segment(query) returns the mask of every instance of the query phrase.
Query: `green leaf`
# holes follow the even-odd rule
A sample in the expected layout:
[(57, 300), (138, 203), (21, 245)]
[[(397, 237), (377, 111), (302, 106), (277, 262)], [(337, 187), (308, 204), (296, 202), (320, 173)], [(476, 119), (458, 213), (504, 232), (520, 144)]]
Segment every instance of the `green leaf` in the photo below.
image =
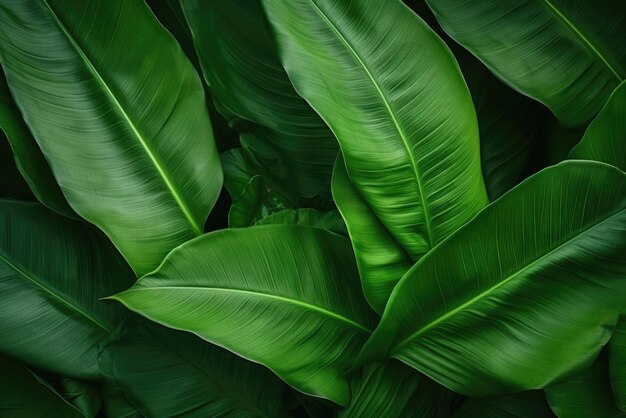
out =
[(4, 418), (48, 418), (52, 417), (75, 418), (83, 418), (82, 414), (61, 396), (48, 384), (36, 375), (24, 365), (4, 354), (0, 354), (0, 368), (2, 372), (0, 376), (0, 415)]
[(578, 159), (586, 159), (600, 161), (619, 167), (622, 171), (626, 171), (626, 82), (624, 82), (613, 92), (606, 105), (595, 119), (589, 126), (586, 131), (581, 142), (571, 151), (569, 158)]
[(229, 214), (229, 227), (244, 227), (253, 225), (274, 212), (286, 209), (287, 205), (278, 194), (271, 190), (269, 190), (261, 176), (255, 175), (250, 180), (245, 186), (240, 196), (234, 199)]
[(106, 412), (106, 416), (109, 418), (142, 418), (143, 416), (132, 403), (128, 399), (120, 386), (112, 382), (106, 382), (104, 386), (103, 396), (104, 408)]
[(453, 418), (553, 418), (554, 416), (547, 403), (544, 393), (540, 391), (527, 391), (518, 393), (501, 395), (502, 396), (483, 398), (470, 398), (463, 403), (453, 416)]
[[(10, 158), (12, 153), (16, 163), (10, 164), (16, 166), (24, 179), (16, 179), (22, 184), (25, 179), (28, 185), (38, 200), (51, 209), (70, 217), (77, 216), (68, 204), (51, 171), (49, 166), (40, 149), (25, 123), (19, 110), (11, 95), (4, 72), (0, 66), (0, 130), (4, 132), (10, 144), (10, 148), (2, 146), (3, 159)], [(1, 137), (4, 133), (0, 132)]]
[(362, 375), (355, 381), (352, 399), (350, 405), (339, 413), (339, 418), (383, 417), (388, 418), (434, 418), (439, 416), (437, 406), (435, 394), (427, 378), (401, 363), (392, 360), (365, 368)]
[(11, 147), (3, 131), (0, 128), (0, 198), (7, 199), (15, 199), (31, 201), (35, 199), (28, 185), (17, 168), (13, 155)]
[(534, 145), (542, 131), (543, 125), (547, 119), (548, 111), (539, 104), (511, 89), (495, 77), (477, 60), (466, 52), (457, 56), (469, 87), (477, 113), (480, 136), (482, 171), (488, 194), (492, 202), (519, 183), (523, 179), (528, 167)]
[(616, 403), (620, 410), (626, 413), (626, 316), (623, 313), (608, 346), (609, 360), (610, 381), (615, 398)]
[[(282, 61), (296, 89), (327, 122), (340, 143), (348, 175), (359, 194), (375, 216), (368, 219), (345, 218), (353, 240), (358, 243), (371, 238), (371, 234), (350, 224), (372, 223), (371, 229), (386, 229), (396, 248), (386, 250), (384, 256), (374, 259), (355, 246), (360, 265), (378, 264), (375, 269), (397, 269), (398, 253), (405, 252), (412, 262), (416, 261), (452, 232), (471, 218), (488, 203), (481, 172), (478, 129), (472, 101), (456, 61), (446, 46), (423, 21), (398, 0), (336, 2), (332, 0), (263, 0), (274, 28)], [(377, 294), (367, 296), (376, 310), (380, 310), (385, 298)], [(363, 288), (389, 289), (388, 283), (366, 283)], [(376, 279), (368, 276), (363, 278), (364, 283)], [(358, 210), (340, 208), (347, 214)], [(388, 272), (384, 281), (392, 280)], [(366, 232), (368, 237), (357, 236)]]
[(60, 384), (62, 391), (62, 396), (77, 409), (87, 418), (95, 418), (102, 406), (102, 400), (99, 386), (93, 383), (67, 378), (62, 378)]
[(297, 210), (289, 209), (276, 212), (258, 221), (255, 225), (284, 224), (303, 225), (325, 229), (340, 235), (347, 236), (348, 235), (345, 224), (340, 214), (336, 211), (330, 211), (324, 212), (308, 208), (302, 208)]
[(98, 377), (98, 345), (107, 335), (119, 313), (113, 306), (108, 306), (97, 299), (127, 288), (133, 281), (134, 275), (128, 266), (102, 234), (89, 225), (60, 216), (35, 203), (0, 201), (0, 336), (0, 350), (37, 367), (71, 377), (93, 379)]
[(172, 248), (202, 233), (203, 224), (221, 189), (222, 172), (212, 135), (200, 79), (176, 42), (156, 20), (143, 1), (110, 0), (105, 3), (64, 0), (29, 0), (4, 3), (0, 6), (0, 56), (12, 93), (65, 195), (76, 212), (105, 231), (139, 276), (155, 268)]
[(101, 356), (102, 369), (108, 381), (120, 386), (125, 394), (144, 415), (152, 417), (258, 417), (277, 418), (285, 415), (281, 406), (284, 384), (263, 367), (246, 361), (224, 350), (209, 344), (190, 334), (167, 329), (145, 321), (132, 320), (126, 323), (106, 345)]
[(413, 264), (410, 257), (391, 235), (349, 179), (342, 156), (340, 154), (335, 165), (332, 181), (333, 196), (338, 208), (346, 222), (351, 239), (361, 279), (363, 291), (369, 303), (378, 313), (382, 313), (393, 288), (399, 279)]
[(203, 71), (219, 110), (240, 135), (241, 144), (252, 149), (264, 159), (278, 159), (286, 167), (281, 176), (281, 181), (309, 198), (317, 195), (328, 196), (332, 166), (338, 149), (334, 136), (323, 121), (295, 91), (280, 63), (267, 20), (258, 0), (223, 1), (219, 0), (187, 0), (181, 3), (191, 31)]
[(609, 381), (607, 358), (604, 351), (591, 367), (565, 382), (549, 387), (545, 390), (548, 402), (553, 410), (559, 418), (581, 418), (596, 417), (611, 418), (626, 417), (626, 413), (620, 412), (614, 402)]
[(362, 352), (362, 359), (392, 356), (412, 366), (452, 390), (471, 396), (485, 396), (499, 393), (542, 388), (579, 371), (590, 364), (611, 335), (626, 296), (626, 258), (626, 174), (604, 163), (569, 161), (536, 174), (496, 201), (416, 264), (395, 287), (380, 324)]
[(267, 366), (286, 382), (302, 392), (327, 398), (343, 405), (349, 401), (349, 385), (345, 376), (358, 352), (369, 335), (373, 319), (366, 302), (358, 291), (358, 276), (349, 240), (321, 229), (295, 225), (268, 225), (242, 229), (222, 230), (205, 235), (175, 249), (155, 272), (142, 278), (130, 289), (112, 297), (130, 309), (166, 326), (191, 331), (208, 341), (228, 349), (243, 357)]
[(626, 15), (623, 11), (623, 3), (619, 0), (594, 1), (544, 0), (504, 0), (495, 2), (488, 0), (478, 0), (460, 3), (455, 0), (426, 0), (445, 31), (453, 38), (484, 62), (490, 70), (517, 90), (545, 104), (564, 124), (572, 126), (584, 124), (598, 113), (615, 87), (626, 78), (626, 56), (623, 52), (623, 40), (626, 36)]

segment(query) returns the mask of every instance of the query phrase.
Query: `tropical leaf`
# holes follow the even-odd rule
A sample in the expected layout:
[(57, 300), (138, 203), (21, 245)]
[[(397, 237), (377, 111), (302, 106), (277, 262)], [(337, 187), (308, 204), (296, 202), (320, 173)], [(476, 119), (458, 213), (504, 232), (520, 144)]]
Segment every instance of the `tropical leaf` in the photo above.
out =
[(49, 166), (36, 142), (25, 123), (10, 93), (4, 73), (0, 66), (0, 136), (6, 136), (11, 146), (7, 146), (2, 138), (2, 164), (9, 164), (9, 159), (15, 157), (15, 162), (10, 166), (16, 166), (24, 179), (13, 177), (17, 183), (23, 184), (25, 179), (35, 196), (46, 206), (66, 216), (76, 217), (74, 211), (70, 208), (53, 176)]
[(545, 387), (580, 371), (590, 364), (611, 335), (626, 296), (626, 261), (623, 256), (626, 248), (626, 174), (604, 163), (569, 161), (536, 174), (492, 204), (419, 262), (403, 277), (394, 290), (379, 326), (363, 350), (362, 359), (394, 357), (412, 366), (454, 391), (473, 396), (480, 396)]
[(485, 63), (495, 74), (519, 91), (547, 105), (565, 125), (582, 125), (598, 113), (615, 87), (626, 78), (626, 57), (623, 53), (623, 40), (626, 36), (626, 15), (623, 11), (623, 3), (619, 0), (609, 0), (597, 2), (574, 2), (566, 0), (505, 0), (497, 1), (481, 0), (460, 3), (454, 0), (426, 0), (446, 32)]
[(350, 405), (338, 414), (340, 418), (382, 417), (389, 418), (434, 418), (439, 416), (435, 393), (428, 380), (414, 370), (394, 360), (390, 360), (364, 369), (363, 374), (354, 384), (353, 396)]
[(609, 381), (607, 358), (604, 352), (598, 358), (593, 365), (578, 375), (565, 382), (546, 388), (547, 399), (552, 409), (559, 418), (583, 418), (594, 417), (613, 418), (626, 417), (626, 413), (620, 412), (614, 402)]
[(104, 409), (106, 412), (106, 416), (112, 418), (142, 418), (143, 416), (137, 409), (128, 399), (121, 388), (117, 384), (110, 382), (106, 382), (104, 386), (103, 396), (104, 398)]
[(111, 298), (121, 302), (128, 308), (169, 327), (190, 331), (211, 342), (233, 351), (243, 357), (267, 366), (286, 382), (302, 392), (327, 398), (343, 405), (349, 401), (349, 385), (345, 376), (358, 352), (370, 333), (373, 319), (366, 302), (355, 289), (358, 285), (358, 275), (348, 240), (318, 228), (295, 225), (269, 225), (213, 232), (179, 247), (170, 253), (158, 270), (142, 278), (130, 289)]
[(91, 379), (98, 378), (98, 345), (107, 335), (119, 313), (113, 306), (107, 306), (97, 299), (127, 288), (133, 282), (134, 274), (106, 238), (91, 226), (60, 216), (35, 203), (0, 201), (0, 336), (0, 350), (30, 364), (67, 376)]
[(0, 415), (4, 418), (48, 418), (52, 417), (75, 418), (83, 418), (84, 416), (61, 396), (48, 384), (25, 366), (17, 361), (3, 354), (0, 354), (0, 368), (3, 372), (0, 376)]
[(481, 398), (470, 398), (464, 402), (458, 410), (454, 413), (453, 418), (553, 418), (554, 416), (547, 403), (544, 393), (540, 391), (528, 391), (512, 394), (507, 394), (495, 397)]
[(240, 135), (241, 143), (265, 159), (277, 159), (285, 166), (284, 173), (280, 176), (283, 184), (307, 197), (318, 195), (329, 196), (330, 176), (338, 147), (331, 132), (323, 121), (295, 91), (280, 63), (267, 21), (259, 0), (224, 1), (218, 0), (188, 0), (181, 3), (191, 31), (203, 71), (219, 110)]
[(302, 208), (297, 210), (289, 209), (276, 212), (258, 221), (255, 225), (283, 224), (304, 225), (314, 227), (322, 228), (343, 236), (348, 236), (345, 224), (340, 214), (336, 211), (330, 211), (324, 212), (308, 208)]
[(84, 417), (89, 418), (95, 418), (102, 406), (102, 400), (99, 386), (93, 383), (67, 378), (62, 378), (60, 382), (62, 396), (77, 409), (81, 412)]
[[(456, 61), (446, 46), (420, 18), (398, 0), (336, 2), (331, 0), (263, 0), (274, 28), (282, 61), (296, 89), (327, 122), (340, 143), (348, 176), (376, 219), (346, 219), (353, 240), (360, 265), (381, 264), (375, 268), (396, 271), (399, 258), (387, 254), (405, 252), (412, 261), (416, 261), (452, 232), (471, 218), (488, 203), (480, 168), (478, 129), (472, 101)], [(385, 250), (385, 256), (374, 259), (362, 252), (358, 243), (370, 238), (357, 236), (364, 229), (350, 225), (373, 222), (371, 229), (385, 229), (397, 248)], [(364, 284), (364, 288), (388, 289), (391, 273), (385, 273), (384, 283)], [(367, 295), (375, 309), (380, 310), (380, 294)], [(364, 282), (377, 279), (368, 275), (363, 278)], [(348, 214), (357, 211), (340, 209)]]
[(626, 315), (622, 314), (618, 325), (608, 346), (609, 360), (610, 382), (615, 398), (616, 403), (620, 410), (626, 413)]
[(255, 175), (250, 180), (245, 186), (240, 196), (234, 199), (229, 214), (229, 227), (244, 227), (253, 225), (264, 218), (275, 212), (286, 209), (287, 205), (283, 200), (279, 194), (268, 188), (261, 176)]
[(154, 269), (172, 248), (202, 233), (204, 222), (220, 191), (222, 175), (199, 78), (175, 41), (156, 20), (144, 2), (116, 0), (101, 2), (76, 2), (69, 0), (29, 0), (17, 2), (4, 2), (0, 7), (0, 55), (13, 96), (48, 161), (66, 197), (76, 212), (105, 231), (139, 275)]
[(267, 370), (262, 367), (246, 361), (224, 350), (209, 344), (190, 334), (167, 329), (144, 321), (129, 321), (113, 335), (103, 351), (100, 360), (107, 380), (120, 387), (145, 416), (156, 417), (258, 417), (277, 418), (283, 416), (281, 401), (285, 385)]
[(619, 167), (622, 171), (626, 171), (626, 82), (620, 85), (611, 96), (605, 107), (587, 129), (582, 140), (570, 153), (570, 158), (577, 159), (586, 159), (600, 161)]

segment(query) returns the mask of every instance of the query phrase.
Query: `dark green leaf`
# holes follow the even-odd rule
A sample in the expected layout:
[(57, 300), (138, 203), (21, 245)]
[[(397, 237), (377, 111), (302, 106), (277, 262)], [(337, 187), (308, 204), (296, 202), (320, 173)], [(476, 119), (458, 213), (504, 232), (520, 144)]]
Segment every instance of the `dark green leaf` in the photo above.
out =
[(330, 211), (324, 212), (313, 209), (305, 208), (294, 210), (289, 209), (276, 212), (262, 219), (255, 224), (259, 225), (280, 224), (306, 225), (308, 226), (322, 228), (347, 237), (348, 235), (345, 224), (339, 213), (335, 211)]
[(519, 393), (500, 395), (502, 396), (483, 398), (471, 398), (464, 402), (459, 409), (453, 416), (453, 418), (553, 418), (554, 416), (547, 403), (544, 393), (540, 391), (528, 391)]
[(610, 342), (608, 350), (609, 354), (610, 380), (613, 390), (616, 402), (620, 410), (626, 412), (626, 315), (623, 314)]

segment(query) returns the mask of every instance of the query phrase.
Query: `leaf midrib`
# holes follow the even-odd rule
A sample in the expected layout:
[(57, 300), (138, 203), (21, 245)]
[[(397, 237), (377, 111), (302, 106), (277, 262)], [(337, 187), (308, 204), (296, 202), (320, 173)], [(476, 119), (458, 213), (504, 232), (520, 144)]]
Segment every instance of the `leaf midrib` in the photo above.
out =
[(611, 65), (608, 61), (593, 44), (576, 26), (573, 22), (566, 17), (557, 7), (548, 0), (543, 0), (544, 3), (557, 17), (560, 20), (599, 58), (616, 78), (617, 78), (620, 83), (624, 80), (620, 75)]
[[(267, 293), (259, 291), (253, 291), (240, 289), (199, 286), (152, 286), (148, 287), (143, 285), (140, 287), (132, 288), (110, 298), (125, 302), (119, 297), (132, 292), (152, 291), (156, 290), (179, 291), (185, 290), (190, 291), (222, 292), (246, 295), (254, 297), (271, 299), (293, 305), (310, 310), (349, 324), (353, 327), (370, 334), (371, 330), (364, 326), (346, 317), (322, 307), (298, 300), (282, 296)], [(143, 282), (149, 277), (144, 277), (139, 283)]]
[(109, 87), (86, 54), (70, 33), (67, 28), (49, 4), (47, 0), (43, 0), (43, 3), (58, 26), (90, 72), (114, 105), (118, 112), (126, 122), (137, 139), (145, 151), (153, 165), (164, 182), (166, 186), (196, 235), (202, 235), (202, 228), (194, 219), (189, 208), (176, 189), (159, 161), (133, 122)]
[(599, 221), (588, 226), (564, 241), (560, 244), (534, 260), (522, 268), (514, 272), (504, 279), (493, 286), (480, 293), (466, 302), (458, 306), (450, 311), (430, 322), (394, 346), (398, 349), (410, 341), (414, 339), (470, 306), (486, 297), (494, 291), (516, 278), (527, 270), (559, 250), (588, 231), (603, 223), (608, 221), (624, 212), (623, 207), (617, 211)]
[(109, 328), (92, 316), (70, 301), (65, 299), (43, 284), (36, 278), (32, 277), (26, 272), (9, 260), (6, 255), (0, 252), (0, 260), (21, 276), (27, 280), (32, 284), (48, 294), (65, 306), (78, 313), (108, 333), (111, 332)]
[(316, 12), (325, 22), (338, 38), (346, 47), (354, 57), (363, 69), (374, 86), (386, 109), (391, 118), (392, 124), (398, 133), (406, 150), (410, 160), (418, 189), (418, 192), (424, 213), (424, 217), (429, 246), (432, 247), (433, 243), (430, 216), (429, 209), (426, 202), (423, 185), (419, 174), (420, 172), (407, 138), (392, 110), (389, 102), (368, 67), (341, 32), (314, 2), (313, 0), (307, 0)]

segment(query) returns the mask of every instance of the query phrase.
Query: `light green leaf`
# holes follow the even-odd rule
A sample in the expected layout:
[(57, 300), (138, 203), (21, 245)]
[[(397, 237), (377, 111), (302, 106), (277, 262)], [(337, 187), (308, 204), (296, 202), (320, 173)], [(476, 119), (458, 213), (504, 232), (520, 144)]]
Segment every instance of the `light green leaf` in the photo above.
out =
[(52, 417), (75, 418), (83, 418), (84, 416), (61, 396), (48, 384), (36, 375), (24, 365), (4, 354), (0, 354), (0, 391), (0, 415), (4, 418), (48, 418)]
[(276, 212), (258, 221), (255, 225), (283, 224), (304, 225), (314, 227), (322, 228), (346, 237), (348, 235), (345, 224), (340, 214), (336, 211), (330, 211), (324, 212), (308, 208), (302, 208), (297, 210), (289, 209)]
[[(359, 194), (377, 220), (345, 218), (353, 240), (360, 243), (369, 237), (356, 236), (364, 229), (350, 224), (372, 222), (372, 229), (386, 229), (396, 248), (385, 251), (385, 256), (374, 259), (355, 246), (360, 265), (377, 265), (376, 269), (396, 269), (398, 259), (387, 254), (405, 252), (413, 262), (471, 218), (488, 203), (481, 173), (478, 129), (472, 101), (456, 61), (446, 46), (423, 21), (398, 0), (336, 2), (332, 0), (263, 0), (273, 25), (282, 61), (296, 89), (327, 122), (340, 143), (348, 175)], [(367, 295), (377, 311), (382, 305), (381, 294)], [(388, 283), (363, 284), (365, 288), (389, 289)], [(363, 281), (376, 280), (376, 276), (364, 276)], [(390, 272), (383, 281), (392, 281)], [(346, 214), (357, 210), (345, 209)]]
[(388, 418), (434, 418), (439, 416), (435, 393), (428, 379), (409, 367), (398, 362), (392, 360), (364, 368), (362, 376), (354, 382), (353, 396), (350, 405), (345, 409), (339, 412), (339, 418), (383, 417)]
[(212, 135), (200, 79), (176, 42), (157, 21), (144, 2), (117, 0), (102, 2), (77, 2), (70, 0), (28, 0), (17, 2), (3, 2), (0, 6), (0, 56), (12, 93), (65, 195), (76, 212), (105, 231), (139, 276), (155, 268), (172, 248), (203, 233), (203, 224), (221, 189), (222, 172)]
[[(4, 72), (0, 66), (0, 137), (6, 135), (11, 147), (6, 147), (2, 143), (2, 160), (14, 157), (16, 166), (24, 179), (17, 179), (21, 184), (25, 180), (35, 196), (46, 206), (60, 213), (70, 217), (77, 216), (68, 204), (47, 163), (39, 147), (25, 123), (10, 93)], [(3, 143), (5, 138), (0, 138)]]
[(626, 417), (626, 413), (620, 412), (614, 402), (609, 381), (607, 358), (604, 351), (591, 367), (563, 383), (549, 387), (545, 390), (548, 402), (553, 410), (559, 418), (587, 418), (591, 417), (614, 418)]
[(590, 124), (585, 133), (582, 140), (571, 152), (569, 157), (575, 159), (586, 159), (600, 161), (619, 167), (622, 171), (626, 171), (626, 82), (624, 82), (614, 91), (606, 105), (594, 121)]
[(86, 224), (55, 214), (37, 203), (0, 201), (0, 336), (0, 350), (37, 367), (72, 377), (93, 379), (98, 377), (98, 345), (107, 335), (119, 313), (113, 306), (108, 306), (97, 299), (123, 290), (133, 283), (134, 274), (103, 234)]
[(318, 195), (328, 198), (332, 167), (338, 148), (333, 135), (324, 122), (296, 92), (280, 63), (267, 20), (258, 0), (225, 1), (221, 0), (186, 0), (181, 4), (191, 30), (204, 75), (210, 87), (218, 109), (240, 135), (241, 142), (263, 158), (279, 160), (285, 169), (279, 174), (282, 184), (307, 197)]
[(620, 410), (626, 413), (626, 315), (622, 314), (621, 318), (608, 346), (609, 360), (610, 381), (615, 398), (616, 403)]
[(626, 174), (604, 163), (569, 161), (536, 174), (497, 200), (420, 261), (403, 277), (394, 290), (379, 326), (362, 352), (363, 359), (389, 356), (403, 361), (456, 392), (476, 396), (542, 388), (581, 370), (590, 364), (611, 335), (626, 296), (626, 259), (622, 256), (626, 251)]
[(171, 252), (157, 271), (142, 278), (130, 289), (112, 297), (130, 309), (166, 326), (190, 331), (211, 342), (228, 349), (243, 357), (267, 366), (288, 383), (302, 392), (327, 398), (345, 406), (349, 400), (349, 385), (345, 375), (370, 332), (373, 319), (366, 302), (358, 291), (358, 276), (349, 240), (321, 229), (295, 225), (268, 225), (212, 232), (181, 246)]
[(615, 87), (626, 78), (626, 56), (623, 52), (623, 40), (626, 36), (626, 17), (621, 0), (589, 1), (549, 0), (479, 0), (460, 2), (453, 0), (426, 0), (436, 15), (441, 25), (449, 35), (479, 58), (500, 78), (504, 80), (517, 90), (545, 104), (565, 125), (581, 125), (595, 116), (600, 110)]
[(132, 320), (128, 322), (112, 336), (112, 341), (107, 343), (100, 360), (107, 381), (118, 385), (144, 415), (152, 417), (257, 417), (276, 418), (284, 416), (281, 403), (285, 385), (267, 370), (224, 350), (209, 344), (190, 334), (167, 329), (145, 321)]
[(503, 395), (495, 397), (481, 398), (468, 398), (454, 414), (452, 418), (553, 418), (554, 416), (547, 403), (545, 395), (542, 391), (528, 391), (524, 392)]

